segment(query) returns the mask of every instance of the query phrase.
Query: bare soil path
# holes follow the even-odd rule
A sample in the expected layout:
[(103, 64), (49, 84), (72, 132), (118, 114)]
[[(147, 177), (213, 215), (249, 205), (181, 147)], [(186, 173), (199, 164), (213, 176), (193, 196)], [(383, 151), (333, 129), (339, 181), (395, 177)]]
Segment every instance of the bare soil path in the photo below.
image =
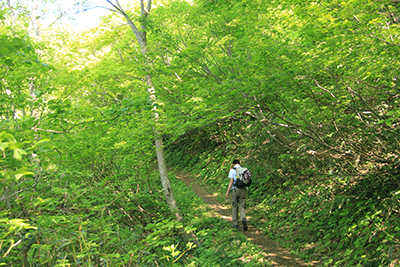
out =
[[(296, 257), (288, 251), (280, 246), (274, 241), (265, 237), (262, 232), (251, 224), (251, 217), (249, 217), (248, 231), (243, 232), (247, 238), (259, 247), (264, 253), (265, 259), (272, 262), (273, 266), (291, 267), (304, 266), (317, 266), (318, 262), (307, 263)], [(199, 182), (189, 176), (189, 175), (180, 173), (175, 176), (182, 181), (193, 190), (195, 194), (201, 197), (215, 212), (217, 216), (227, 221), (232, 221), (231, 216), (231, 209), (223, 206), (217, 199), (215, 195), (210, 194), (200, 186)]]

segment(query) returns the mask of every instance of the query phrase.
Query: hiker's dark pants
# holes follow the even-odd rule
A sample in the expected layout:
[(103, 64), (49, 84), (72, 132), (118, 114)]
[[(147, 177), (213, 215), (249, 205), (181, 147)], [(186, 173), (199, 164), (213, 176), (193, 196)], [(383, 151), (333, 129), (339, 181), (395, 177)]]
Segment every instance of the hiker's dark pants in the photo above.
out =
[(238, 213), (240, 213), (241, 220), (242, 220), (246, 221), (246, 214), (245, 210), (246, 206), (247, 190), (246, 188), (235, 188), (233, 189), (232, 190), (232, 215), (233, 225), (238, 225)]

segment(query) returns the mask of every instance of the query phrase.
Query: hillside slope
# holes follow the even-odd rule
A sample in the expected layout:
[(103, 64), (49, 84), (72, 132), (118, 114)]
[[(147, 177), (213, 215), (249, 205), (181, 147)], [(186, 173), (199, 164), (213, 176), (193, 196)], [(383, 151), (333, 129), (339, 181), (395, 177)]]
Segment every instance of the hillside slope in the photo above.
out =
[[(242, 164), (252, 171), (254, 180), (248, 199), (248, 207), (251, 211), (253, 224), (270, 238), (276, 241), (282, 246), (294, 252), (305, 261), (318, 261), (325, 266), (399, 266), (400, 233), (399, 216), (399, 184), (393, 182), (398, 170), (376, 165), (368, 169), (369, 162), (355, 170), (341, 158), (317, 158), (300, 150), (286, 150), (267, 140), (268, 136), (251, 129), (238, 130), (240, 122), (234, 122), (223, 125), (211, 125), (206, 129), (198, 129), (186, 135), (179, 141), (170, 142), (167, 146), (169, 158), (168, 162), (178, 168), (185, 169), (197, 177), (199, 182), (206, 185), (218, 195), (218, 199), (223, 202), (227, 186), (226, 178), (233, 158), (239, 158)], [(231, 134), (235, 128), (235, 135)]]

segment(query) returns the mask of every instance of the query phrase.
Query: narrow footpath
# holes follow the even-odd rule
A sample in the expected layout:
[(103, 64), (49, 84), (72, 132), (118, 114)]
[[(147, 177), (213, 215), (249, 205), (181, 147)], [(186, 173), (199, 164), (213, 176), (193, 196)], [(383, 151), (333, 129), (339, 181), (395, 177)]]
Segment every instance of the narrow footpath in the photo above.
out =
[[(251, 217), (249, 217), (248, 231), (241, 230), (247, 238), (259, 247), (264, 253), (265, 259), (271, 262), (273, 266), (291, 267), (304, 266), (317, 266), (318, 262), (307, 263), (297, 258), (288, 251), (280, 246), (274, 241), (265, 237), (261, 231), (252, 225), (251, 221)], [(208, 204), (210, 208), (214, 210), (217, 216), (227, 221), (232, 221), (231, 216), (231, 209), (223, 206), (222, 204), (217, 201), (216, 195), (211, 195), (204, 189), (200, 185), (196, 180), (185, 174), (175, 174), (178, 179), (184, 182), (187, 186), (191, 188), (196, 195), (200, 197)]]

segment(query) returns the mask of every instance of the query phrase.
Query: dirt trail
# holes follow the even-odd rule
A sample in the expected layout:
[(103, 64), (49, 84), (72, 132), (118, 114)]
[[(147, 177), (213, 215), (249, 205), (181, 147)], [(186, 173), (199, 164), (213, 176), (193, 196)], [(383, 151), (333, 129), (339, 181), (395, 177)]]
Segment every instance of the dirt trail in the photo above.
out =
[[(248, 231), (244, 232), (245, 236), (260, 248), (264, 253), (265, 259), (272, 262), (273, 266), (295, 267), (300, 266), (315, 266), (319, 263), (315, 262), (311, 263), (307, 263), (297, 258), (285, 249), (279, 246), (276, 242), (265, 237), (262, 232), (251, 224), (251, 218), (249, 215), (248, 220), (249, 222), (248, 227), (249, 227)], [(202, 188), (196, 180), (185, 174), (176, 174), (176, 177), (185, 183), (189, 187), (193, 190), (195, 194), (201, 197), (216, 213), (216, 215), (223, 219), (228, 221), (232, 221), (231, 216), (231, 209), (223, 206), (220, 202), (217, 201), (216, 195), (210, 195), (206, 190)]]

